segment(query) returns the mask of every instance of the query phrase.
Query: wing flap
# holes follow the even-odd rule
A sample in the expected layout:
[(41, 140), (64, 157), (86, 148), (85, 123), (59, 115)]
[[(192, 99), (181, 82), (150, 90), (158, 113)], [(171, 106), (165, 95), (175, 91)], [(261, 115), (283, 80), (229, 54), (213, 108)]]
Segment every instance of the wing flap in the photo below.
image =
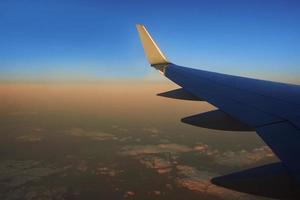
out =
[(299, 160), (300, 152), (300, 147), (299, 143), (300, 139), (300, 130), (296, 128), (291, 123), (287, 122), (281, 122), (283, 123), (278, 123), (265, 126), (257, 128), (256, 130), (258, 134), (273, 151), (284, 164), (287, 168), (290, 173), (295, 177), (297, 182), (300, 183), (300, 158)]
[(157, 96), (159, 96), (169, 98), (183, 100), (197, 101), (201, 101), (201, 99), (184, 90), (183, 88), (177, 88), (179, 89), (172, 90), (165, 92), (157, 94)]

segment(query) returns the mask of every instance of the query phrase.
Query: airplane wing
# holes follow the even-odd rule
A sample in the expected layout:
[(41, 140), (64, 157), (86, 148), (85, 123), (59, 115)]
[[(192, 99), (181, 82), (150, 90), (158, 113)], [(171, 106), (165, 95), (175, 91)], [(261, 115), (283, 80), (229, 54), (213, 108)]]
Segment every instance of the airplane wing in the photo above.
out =
[(184, 90), (200, 99), (208, 102), (234, 118), (253, 128), (283, 163), (296, 182), (300, 183), (300, 85), (295, 85), (255, 79), (229, 75), (201, 70), (184, 67), (176, 65), (168, 61), (166, 57), (160, 50), (143, 25), (138, 24), (137, 29), (147, 58), (152, 67), (156, 68), (161, 72), (169, 79), (178, 85)]

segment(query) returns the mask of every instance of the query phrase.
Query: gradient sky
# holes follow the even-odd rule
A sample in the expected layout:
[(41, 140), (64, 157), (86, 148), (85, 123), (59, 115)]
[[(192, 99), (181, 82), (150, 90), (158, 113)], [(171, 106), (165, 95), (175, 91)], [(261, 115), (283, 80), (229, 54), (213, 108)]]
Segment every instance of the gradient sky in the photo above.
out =
[(237, 1), (213, 0), (157, 1), (132, 0), (122, 1), (112, 0), (106, 1), (86, 0), (0, 0), (0, 25), (1, 29), (0, 46), (0, 80), (64, 80), (133, 79), (154, 78), (159, 77), (148, 65), (143, 53), (135, 28), (135, 23), (144, 23), (152, 35), (168, 58), (176, 64), (226, 73), (299, 83), (300, 77), (300, 23), (300, 1), (276, 0), (249, 0)]

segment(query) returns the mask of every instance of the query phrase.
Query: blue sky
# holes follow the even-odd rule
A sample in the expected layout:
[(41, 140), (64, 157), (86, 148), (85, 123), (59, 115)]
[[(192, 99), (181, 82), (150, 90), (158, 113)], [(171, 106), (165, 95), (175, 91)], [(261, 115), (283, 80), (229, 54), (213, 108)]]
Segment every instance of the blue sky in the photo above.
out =
[(154, 0), (150, 1), (136, 0), (121, 1), (113, 0), (106, 1), (86, 0), (1, 0), (0, 5), (0, 25), (1, 29), (0, 46), (0, 79), (10, 80), (73, 79), (138, 79), (156, 76), (148, 65), (143, 53), (135, 28), (135, 23), (144, 23), (165, 54), (172, 62), (181, 65), (226, 73), (290, 82), (298, 82), (300, 78), (300, 1), (276, 0), (238, 0), (234, 1), (216, 0), (200, 1), (202, 0), (162, 1)]

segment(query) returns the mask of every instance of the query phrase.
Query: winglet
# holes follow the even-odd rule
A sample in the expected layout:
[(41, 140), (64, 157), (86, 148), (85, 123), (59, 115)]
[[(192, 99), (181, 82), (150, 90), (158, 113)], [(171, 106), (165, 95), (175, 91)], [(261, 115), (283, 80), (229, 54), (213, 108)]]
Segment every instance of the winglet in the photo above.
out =
[(150, 35), (143, 24), (137, 24), (136, 27), (139, 34), (140, 39), (146, 56), (148, 60), (151, 65), (152, 66), (162, 71), (161, 68), (162, 66), (166, 66), (169, 62), (165, 56), (160, 50), (155, 42)]

